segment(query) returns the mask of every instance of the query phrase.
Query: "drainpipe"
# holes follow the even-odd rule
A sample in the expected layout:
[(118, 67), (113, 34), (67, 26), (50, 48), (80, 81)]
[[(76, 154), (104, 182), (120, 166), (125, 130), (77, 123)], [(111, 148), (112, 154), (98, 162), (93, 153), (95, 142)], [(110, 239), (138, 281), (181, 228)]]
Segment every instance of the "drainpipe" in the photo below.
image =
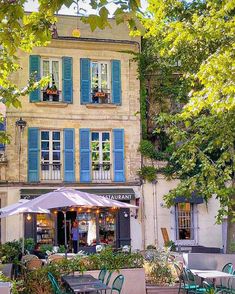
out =
[(157, 211), (157, 197), (156, 188), (157, 180), (155, 180), (152, 182), (153, 192), (153, 210), (154, 226), (154, 242), (155, 244), (153, 245), (158, 245), (158, 228)]

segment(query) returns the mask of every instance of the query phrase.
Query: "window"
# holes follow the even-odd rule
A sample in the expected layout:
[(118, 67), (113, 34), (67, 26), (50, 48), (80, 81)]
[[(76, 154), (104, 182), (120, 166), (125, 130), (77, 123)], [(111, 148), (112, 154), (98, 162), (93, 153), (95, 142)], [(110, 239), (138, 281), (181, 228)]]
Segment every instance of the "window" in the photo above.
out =
[(193, 205), (189, 203), (178, 203), (176, 206), (176, 239), (179, 240), (194, 240), (194, 224), (193, 209)]
[(62, 100), (61, 89), (62, 88), (61, 83), (61, 60), (59, 59), (54, 59), (51, 58), (47, 59), (42, 59), (42, 73), (43, 77), (47, 76), (51, 77), (50, 81), (46, 87), (42, 90), (42, 101), (60, 101)]
[(58, 131), (43, 131), (45, 130), (41, 131), (41, 179), (44, 180), (61, 180), (61, 133)]
[(110, 145), (110, 133), (108, 132), (92, 132), (91, 134), (92, 162), (92, 179), (101, 181), (110, 180), (111, 178), (111, 166)]
[(95, 103), (111, 103), (110, 90), (110, 64), (109, 62), (99, 61), (101, 62), (96, 61), (92, 61), (91, 64), (91, 84), (92, 102)]

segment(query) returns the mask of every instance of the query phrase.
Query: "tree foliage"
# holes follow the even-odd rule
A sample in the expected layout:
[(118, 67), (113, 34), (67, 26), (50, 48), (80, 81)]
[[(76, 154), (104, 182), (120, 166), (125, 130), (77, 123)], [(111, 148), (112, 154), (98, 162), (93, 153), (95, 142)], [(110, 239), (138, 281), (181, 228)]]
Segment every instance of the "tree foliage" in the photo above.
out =
[(149, 0), (149, 7), (145, 17), (140, 17), (146, 29), (147, 48), (151, 58), (155, 58), (155, 65), (151, 62), (147, 64), (146, 69), (153, 67), (157, 68), (157, 72), (164, 73), (164, 66), (172, 76), (173, 70), (172, 64), (179, 60), (178, 77), (181, 85), (174, 94), (165, 92), (162, 96), (163, 102), (169, 101), (169, 97), (182, 98), (186, 103), (183, 108), (176, 109), (176, 112), (169, 113), (169, 108), (160, 109), (157, 116), (155, 132), (165, 131), (171, 141), (172, 152), (167, 169), (171, 176), (181, 179), (181, 183), (164, 198), (170, 207), (176, 195), (184, 195), (190, 197), (192, 192), (196, 191), (208, 201), (214, 194), (219, 200), (221, 205), (216, 219), (221, 221), (223, 216), (228, 214), (234, 217), (234, 183), (235, 162), (234, 157), (235, 127), (235, 80), (234, 69), (235, 61), (234, 57), (235, 51), (235, 20), (234, 16), (235, 8), (235, 2), (228, 0), (187, 1), (173, 0)]

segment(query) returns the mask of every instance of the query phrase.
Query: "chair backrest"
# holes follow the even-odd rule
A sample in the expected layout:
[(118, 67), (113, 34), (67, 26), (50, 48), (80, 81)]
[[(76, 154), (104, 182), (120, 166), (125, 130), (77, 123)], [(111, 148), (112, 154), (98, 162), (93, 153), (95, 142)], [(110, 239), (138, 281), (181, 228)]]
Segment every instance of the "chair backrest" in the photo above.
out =
[(120, 294), (121, 292), (124, 281), (124, 276), (122, 275), (118, 275), (113, 282), (111, 290), (111, 294), (114, 293), (115, 293), (115, 291), (119, 293)]
[(109, 272), (107, 279), (105, 283), (107, 286), (109, 283), (113, 272)]
[(228, 263), (223, 267), (222, 272), (223, 272), (231, 274), (233, 273), (233, 267), (232, 263)]
[(21, 260), (24, 264), (25, 263), (33, 259), (38, 259), (38, 257), (37, 256), (32, 254), (30, 254), (22, 256)]
[(62, 259), (66, 258), (62, 255), (57, 254), (53, 254), (49, 256), (48, 257), (48, 261), (51, 262), (53, 260), (58, 259)]
[(49, 263), (51, 264), (58, 263), (64, 260), (65, 258), (62, 256), (59, 256), (55, 257), (51, 259), (49, 259)]
[(101, 269), (99, 273), (98, 279), (103, 283), (106, 275), (107, 270), (105, 269)]
[(26, 269), (29, 270), (33, 270), (38, 269), (42, 267), (42, 260), (38, 259), (34, 259), (36, 258), (29, 260), (26, 264)]
[(55, 278), (52, 274), (53, 273), (48, 272), (48, 277), (51, 283), (53, 290), (54, 294), (62, 294), (62, 293), (58, 284)]
[(195, 282), (195, 277), (191, 271), (191, 270), (187, 268), (183, 268), (184, 278), (185, 283), (193, 284), (197, 284)]

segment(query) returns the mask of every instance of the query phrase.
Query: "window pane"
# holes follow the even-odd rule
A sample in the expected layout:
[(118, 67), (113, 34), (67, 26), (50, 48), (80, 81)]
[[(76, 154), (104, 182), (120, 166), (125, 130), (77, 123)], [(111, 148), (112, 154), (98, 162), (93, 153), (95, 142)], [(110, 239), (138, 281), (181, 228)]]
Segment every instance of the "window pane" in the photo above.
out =
[(92, 141), (98, 141), (99, 139), (99, 133), (97, 132), (92, 132)]
[(60, 140), (60, 132), (53, 132), (53, 140)]
[(109, 141), (110, 139), (110, 134), (108, 133), (102, 133), (102, 141)]
[(52, 61), (52, 73), (55, 84), (57, 88), (58, 90), (59, 88), (59, 62), (57, 61)]
[(60, 152), (53, 152), (53, 160), (58, 160), (59, 162), (60, 158)]
[(99, 152), (92, 152), (92, 161), (99, 161)]
[(60, 142), (53, 142), (53, 150), (60, 150)]
[(49, 60), (43, 60), (43, 76), (48, 76), (50, 74), (49, 69)]
[(43, 160), (49, 160), (49, 152), (44, 152), (44, 150), (41, 154), (42, 161)]
[(110, 153), (106, 152), (104, 153), (103, 154), (103, 161), (110, 161)]
[(91, 146), (92, 144), (92, 151), (99, 151), (99, 142), (92, 142)]
[(178, 214), (177, 221), (177, 225), (178, 229), (177, 236), (178, 234), (178, 239), (183, 240), (188, 240), (193, 239), (193, 230), (192, 211), (192, 207), (190, 203), (180, 203), (176, 206), (177, 210), (177, 216)]
[(98, 64), (93, 62), (92, 65), (92, 79), (91, 84), (93, 92), (94, 91), (98, 91)]
[(44, 150), (49, 150), (49, 141), (42, 141), (41, 144), (41, 149)]
[(106, 143), (102, 143), (102, 148), (103, 152), (111, 151), (110, 150), (110, 143), (108, 142), (104, 142)]
[(41, 134), (41, 140), (49, 140), (49, 132), (47, 131), (42, 131)]
[(107, 79), (108, 75), (107, 70), (107, 64), (101, 64), (101, 86), (102, 90), (107, 90), (107, 84), (108, 86)]

